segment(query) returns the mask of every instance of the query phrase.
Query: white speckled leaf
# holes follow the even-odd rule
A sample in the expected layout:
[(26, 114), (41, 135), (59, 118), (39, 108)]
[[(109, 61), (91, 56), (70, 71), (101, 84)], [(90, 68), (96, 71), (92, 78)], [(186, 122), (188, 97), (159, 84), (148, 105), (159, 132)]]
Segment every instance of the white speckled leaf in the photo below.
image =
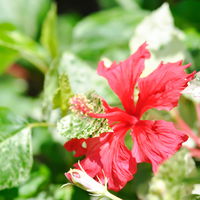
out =
[(183, 40), (184, 42), (185, 34), (175, 27), (172, 15), (168, 4), (164, 3), (161, 7), (154, 11), (148, 16), (144, 18), (144, 20), (137, 26), (132, 38), (130, 42), (130, 48), (133, 53), (145, 40), (149, 46), (148, 47), (151, 53), (151, 59), (147, 60), (145, 64), (146, 68), (143, 72), (142, 76), (145, 76), (151, 73), (158, 66), (161, 61), (168, 62), (175, 62), (186, 58), (186, 50)]
[[(83, 114), (79, 113), (72, 112), (66, 116), (61, 119), (57, 124), (57, 132), (62, 135), (66, 137), (67, 141), (73, 138), (86, 138), (98, 136), (102, 133), (107, 132), (112, 132), (113, 130), (109, 127), (107, 119), (101, 118), (93, 118)], [(93, 107), (91, 112), (96, 113), (104, 113), (104, 109), (100, 98), (93, 92), (87, 94), (86, 96), (89, 104), (89, 105)]]
[(0, 108), (0, 190), (17, 186), (28, 178), (29, 174), (32, 164), (32, 154), (31, 141), (30, 128), (27, 128), (23, 120), (20, 119), (7, 109), (3, 108)]
[(186, 149), (182, 149), (173, 156), (159, 167), (159, 171), (157, 173), (152, 179), (150, 183), (149, 193), (148, 194), (146, 199), (149, 200), (184, 200), (188, 199), (187, 196), (191, 194), (193, 189), (193, 186), (188, 184), (183, 183), (182, 179), (188, 178), (195, 175), (196, 170), (195, 163), (188, 151)]
[(193, 80), (189, 82), (188, 87), (185, 88), (182, 93), (187, 97), (194, 101), (195, 102), (200, 103), (200, 73), (199, 71), (196, 75), (195, 79), (193, 79)]

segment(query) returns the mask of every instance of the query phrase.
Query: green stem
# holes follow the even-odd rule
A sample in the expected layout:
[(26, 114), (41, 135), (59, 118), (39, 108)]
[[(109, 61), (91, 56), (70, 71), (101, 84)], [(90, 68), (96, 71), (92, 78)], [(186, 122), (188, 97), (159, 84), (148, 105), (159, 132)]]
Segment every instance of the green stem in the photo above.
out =
[(38, 122), (36, 123), (32, 123), (28, 124), (29, 129), (30, 128), (41, 127), (54, 127), (57, 125), (50, 123), (42, 122)]
[(114, 195), (107, 191), (105, 194), (105, 197), (107, 197), (113, 200), (123, 200), (118, 197)]

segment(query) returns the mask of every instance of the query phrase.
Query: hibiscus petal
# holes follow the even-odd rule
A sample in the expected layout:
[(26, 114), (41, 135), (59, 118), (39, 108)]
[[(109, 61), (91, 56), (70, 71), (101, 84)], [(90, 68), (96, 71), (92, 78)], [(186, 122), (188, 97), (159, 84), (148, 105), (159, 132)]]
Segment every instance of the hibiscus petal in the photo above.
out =
[(181, 62), (163, 64), (162, 62), (159, 66), (159, 67), (148, 76), (144, 78), (139, 79), (138, 86), (140, 91), (139, 96), (138, 102), (136, 106), (136, 111), (135, 116), (140, 117), (147, 110), (152, 108), (156, 108), (160, 110), (170, 110), (177, 105), (182, 90), (186, 87), (188, 82), (194, 77), (195, 72), (188, 74), (184, 72), (184, 69), (190, 66), (191, 65), (188, 65), (182, 66), (182, 62), (180, 61)]
[[(128, 181), (130, 181), (133, 177), (133, 175), (136, 171), (136, 163), (135, 158), (133, 158), (130, 150), (128, 150), (124, 143), (124, 137), (129, 127), (118, 125), (114, 127), (114, 132), (110, 133), (103, 133), (98, 137), (94, 138), (90, 138), (86, 140), (87, 147), (87, 151), (85, 154), (86, 158), (79, 163), (83, 168), (91, 177), (95, 177), (96, 179), (100, 178), (102, 182), (105, 182), (105, 177), (108, 178), (108, 188), (114, 191), (118, 191), (122, 189)], [(79, 166), (76, 162), (75, 167), (79, 169)]]
[(154, 174), (157, 170), (159, 165), (160, 164), (167, 159), (172, 155), (181, 147), (182, 143), (186, 141), (189, 137), (183, 133), (184, 132), (178, 130), (174, 127), (173, 123), (164, 121), (162, 120), (157, 121), (141, 120), (135, 126), (131, 134), (133, 138), (134, 142), (133, 150), (132, 151), (133, 155), (138, 163), (143, 162), (147, 162), (152, 164)]
[(134, 110), (134, 101), (133, 99), (134, 87), (138, 79), (144, 68), (144, 62), (145, 58), (149, 58), (150, 57), (150, 53), (149, 52), (146, 48), (146, 43), (144, 43), (144, 44), (140, 46), (136, 52), (136, 53), (132, 54), (128, 59), (118, 64), (114, 61), (111, 66), (108, 68), (105, 66), (103, 61), (100, 62), (97, 70), (98, 74), (106, 78), (109, 84), (113, 91), (117, 94), (121, 101), (125, 109), (129, 114), (133, 114)]
[(75, 151), (74, 157), (78, 157), (84, 155), (85, 155), (86, 151), (86, 148), (84, 146), (84, 142), (87, 140), (83, 139), (78, 139), (74, 138), (76, 139), (72, 139), (64, 144), (64, 146), (66, 150), (72, 152), (70, 151)]

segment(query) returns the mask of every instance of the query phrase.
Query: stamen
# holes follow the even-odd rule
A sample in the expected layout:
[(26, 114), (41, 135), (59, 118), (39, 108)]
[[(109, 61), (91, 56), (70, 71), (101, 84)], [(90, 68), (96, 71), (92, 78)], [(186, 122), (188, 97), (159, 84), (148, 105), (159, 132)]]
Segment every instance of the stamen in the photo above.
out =
[(76, 112), (86, 115), (90, 112), (91, 112), (93, 107), (90, 105), (86, 97), (82, 95), (76, 95), (70, 99), (70, 105), (71, 103), (70, 109), (74, 112)]

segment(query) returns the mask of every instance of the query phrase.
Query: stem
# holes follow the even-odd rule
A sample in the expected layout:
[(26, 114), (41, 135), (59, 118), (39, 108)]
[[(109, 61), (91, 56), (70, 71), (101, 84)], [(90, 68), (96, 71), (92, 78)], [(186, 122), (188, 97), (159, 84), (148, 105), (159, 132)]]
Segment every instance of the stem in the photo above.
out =
[(196, 111), (197, 115), (197, 121), (198, 131), (199, 136), (200, 134), (200, 124), (199, 126), (200, 120), (200, 104), (198, 103), (196, 103), (195, 106)]
[(55, 127), (55, 124), (43, 122), (39, 122), (35, 123), (32, 123), (28, 124), (29, 129), (30, 128), (41, 127), (50, 127), (48, 126), (53, 127)]
[(195, 106), (197, 114), (197, 118), (199, 122), (200, 120), (200, 104), (196, 103)]
[(104, 195), (106, 196), (104, 197), (107, 197), (111, 199), (112, 200), (123, 200), (118, 197), (114, 195), (107, 191)]
[(193, 157), (200, 158), (200, 149), (192, 148), (191, 148), (187, 146), (185, 146), (190, 152)]

